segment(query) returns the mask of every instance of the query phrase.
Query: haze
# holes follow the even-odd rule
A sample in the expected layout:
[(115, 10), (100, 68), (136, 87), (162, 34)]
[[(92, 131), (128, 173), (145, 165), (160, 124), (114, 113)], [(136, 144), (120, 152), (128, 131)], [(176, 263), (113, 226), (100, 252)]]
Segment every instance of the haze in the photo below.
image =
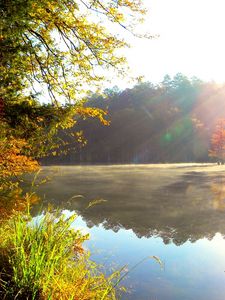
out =
[[(160, 37), (150, 40), (144, 40), (128, 37), (132, 47), (124, 50), (128, 60), (131, 70), (130, 74), (137, 77), (143, 75), (145, 79), (154, 82), (160, 82), (165, 74), (173, 75), (180, 72), (190, 77), (195, 76), (208, 81), (225, 82), (225, 76), (224, 72), (225, 66), (224, 54), (225, 52), (225, 41), (224, 37), (225, 17), (224, 19), (225, 3), (223, 0), (187, 0), (151, 0), (144, 3), (149, 10), (144, 24), (135, 29), (139, 32), (147, 32)], [(124, 87), (124, 83), (120, 83), (115, 80), (115, 84)]]

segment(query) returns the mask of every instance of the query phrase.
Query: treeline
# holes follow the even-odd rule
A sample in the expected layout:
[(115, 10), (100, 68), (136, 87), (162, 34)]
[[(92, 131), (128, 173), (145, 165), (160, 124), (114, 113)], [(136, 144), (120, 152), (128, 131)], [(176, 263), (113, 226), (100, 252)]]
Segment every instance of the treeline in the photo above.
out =
[[(103, 108), (108, 111), (108, 117), (110, 121), (110, 126), (104, 126), (94, 119), (80, 120), (76, 125), (76, 130), (82, 130), (87, 141), (86, 146), (76, 145), (64, 155), (48, 157), (42, 161), (47, 164), (108, 163), (154, 163), (177, 162), (206, 162), (210, 160), (208, 153), (212, 133), (219, 118), (225, 118), (225, 85), (218, 85), (212, 82), (204, 82), (195, 77), (190, 79), (179, 73), (172, 78), (166, 75), (161, 83), (157, 85), (147, 82), (140, 83), (130, 89), (120, 90), (116, 87), (105, 90), (105, 96), (94, 94), (88, 100), (87, 106)], [(63, 131), (61, 135), (66, 135)]]

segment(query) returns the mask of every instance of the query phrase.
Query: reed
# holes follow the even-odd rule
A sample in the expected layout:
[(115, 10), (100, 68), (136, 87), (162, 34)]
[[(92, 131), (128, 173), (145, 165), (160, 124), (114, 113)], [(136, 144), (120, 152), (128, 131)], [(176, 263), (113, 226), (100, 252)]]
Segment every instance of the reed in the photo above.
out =
[(76, 216), (74, 215), (67, 218), (59, 212), (47, 212), (34, 222), (29, 214), (19, 214), (13, 217), (0, 226), (0, 237), (1, 247), (0, 252), (1, 280), (0, 299), (33, 299), (54, 300), (58, 299), (69, 300), (92, 300), (117, 299), (115, 286), (120, 277), (119, 272), (115, 272), (111, 276), (107, 277), (101, 272), (99, 266), (90, 260), (88, 252), (83, 250), (82, 244), (89, 237), (73, 229), (71, 225), (74, 221)]

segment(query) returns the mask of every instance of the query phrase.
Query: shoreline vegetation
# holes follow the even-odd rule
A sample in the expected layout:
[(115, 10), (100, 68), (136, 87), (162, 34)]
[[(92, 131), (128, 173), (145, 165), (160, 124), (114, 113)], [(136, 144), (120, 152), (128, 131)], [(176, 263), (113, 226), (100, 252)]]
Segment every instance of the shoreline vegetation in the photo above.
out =
[(109, 276), (107, 276), (102, 272), (101, 267), (90, 259), (90, 253), (82, 247), (83, 242), (90, 237), (87, 235), (82, 235), (79, 230), (76, 230), (70, 226), (75, 221), (76, 215), (73, 215), (67, 218), (59, 211), (47, 211), (36, 219), (32, 219), (28, 209), (27, 213), (17, 213), (6, 219), (1, 221), (0, 228), (0, 294), (1, 299), (25, 299), (30, 300), (41, 299), (46, 300), (63, 299), (67, 300), (72, 299), (86, 300), (99, 299), (118, 299), (120, 293), (126, 290), (122, 287), (117, 287), (121, 279), (121, 273), (123, 269), (116, 271)]

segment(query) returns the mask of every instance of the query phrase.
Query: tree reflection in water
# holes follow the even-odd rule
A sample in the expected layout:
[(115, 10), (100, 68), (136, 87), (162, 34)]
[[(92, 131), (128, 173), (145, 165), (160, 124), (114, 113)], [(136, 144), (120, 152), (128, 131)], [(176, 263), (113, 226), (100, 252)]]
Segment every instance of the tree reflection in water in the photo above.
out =
[[(45, 195), (44, 206), (50, 203), (65, 209), (74, 210), (86, 221), (88, 228), (102, 224), (106, 230), (111, 228), (115, 233), (122, 228), (133, 231), (139, 238), (144, 237), (160, 236), (165, 244), (172, 243), (180, 245), (188, 241), (193, 242), (203, 238), (212, 239), (217, 232), (225, 236), (225, 179), (223, 166), (203, 165), (190, 166), (184, 165), (153, 166), (149, 165), (135, 166), (108, 166), (60, 167), (60, 173), (44, 186), (40, 186), (39, 195)], [(91, 200), (103, 199), (108, 200), (97, 204), (86, 209)], [(45, 168), (43, 173), (46, 177), (52, 168)], [(33, 213), (38, 213), (38, 205)]]
[(223, 178), (219, 178), (217, 182), (212, 182), (211, 187), (211, 191), (213, 192), (214, 196), (212, 202), (213, 200), (213, 208), (216, 210), (225, 211), (225, 179)]

